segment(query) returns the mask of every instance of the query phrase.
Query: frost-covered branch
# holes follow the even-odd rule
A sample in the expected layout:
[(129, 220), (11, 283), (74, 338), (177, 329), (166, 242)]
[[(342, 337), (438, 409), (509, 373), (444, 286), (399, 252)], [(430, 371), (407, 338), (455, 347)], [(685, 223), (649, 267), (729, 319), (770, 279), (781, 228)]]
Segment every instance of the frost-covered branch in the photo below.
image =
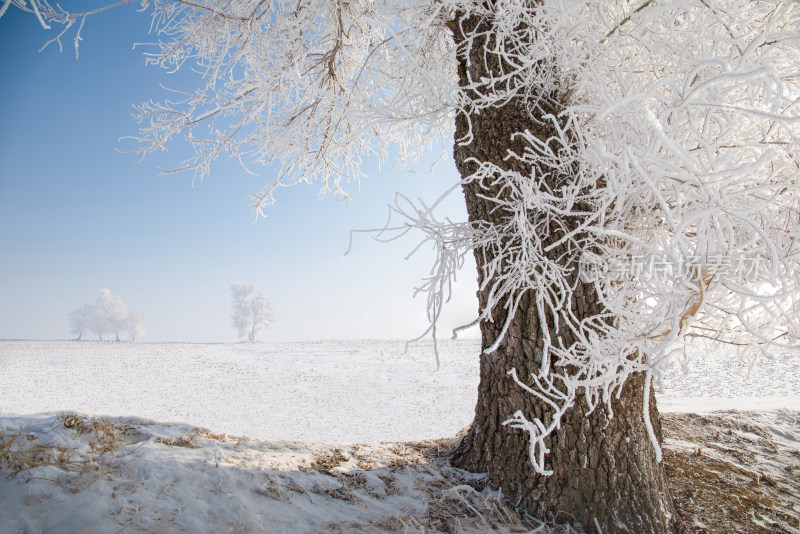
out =
[[(55, 42), (59, 46), (59, 51), (63, 51), (63, 45), (61, 40), (76, 23), (79, 23), (73, 38), (73, 43), (76, 59), (79, 57), (79, 44), (82, 39), (81, 34), (87, 17), (123, 5), (134, 3), (136, 0), (121, 0), (84, 12), (74, 12), (66, 11), (57, 3), (54, 8), (48, 0), (5, 0), (0, 9), (0, 19), (5, 14), (8, 8), (12, 5), (21, 10), (35, 15), (42, 28), (46, 30), (52, 29), (51, 23), (63, 26), (60, 32), (53, 38), (48, 41), (40, 48), (40, 52)], [(149, 0), (141, 0), (143, 7), (148, 4)]]

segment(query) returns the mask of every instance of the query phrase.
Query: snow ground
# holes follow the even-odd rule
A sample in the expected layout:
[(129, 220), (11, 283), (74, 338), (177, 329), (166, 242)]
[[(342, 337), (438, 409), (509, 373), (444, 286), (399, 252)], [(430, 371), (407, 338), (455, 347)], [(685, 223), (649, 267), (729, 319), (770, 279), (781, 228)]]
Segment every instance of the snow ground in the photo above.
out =
[(676, 507), (688, 534), (710, 533), (745, 534), (800, 533), (800, 412), (787, 410), (772, 410), (765, 412), (727, 411), (710, 414), (676, 413), (664, 414), (661, 419), (664, 431), (665, 474)]
[[(0, 342), (0, 414), (27, 414), (66, 410), (93, 415), (134, 416), (165, 422), (179, 422), (252, 438), (343, 443), (425, 440), (453, 436), (471, 422), (476, 399), (479, 343), (476, 339), (441, 342), (441, 368), (437, 373), (430, 343), (413, 344), (404, 355), (404, 341), (331, 341), (311, 343), (231, 344), (112, 343), (86, 342)], [(766, 410), (777, 408), (800, 409), (800, 355), (761, 362), (748, 373), (748, 365), (728, 353), (702, 357), (700, 351), (690, 354), (691, 374), (678, 373), (665, 380), (665, 390), (658, 396), (661, 411), (701, 412), (717, 409)]]
[[(442, 343), (442, 369), (437, 373), (429, 344), (418, 344), (404, 356), (402, 342), (378, 341), (213, 345), (71, 342), (0, 342), (0, 534), (48, 532), (102, 533), (111, 532), (287, 532), (557, 532), (507, 510), (492, 491), (476, 491), (476, 476), (449, 467), (443, 457), (453, 439), (414, 444), (392, 442), (452, 437), (470, 422), (476, 396), (478, 342), (466, 340)], [(747, 379), (747, 366), (726, 355), (699, 360), (702, 373), (671, 378), (659, 400), (661, 410), (705, 412), (715, 407), (760, 408), (762, 413), (721, 416), (725, 425), (712, 432), (714, 421), (697, 425), (704, 441), (689, 433), (668, 439), (665, 445), (683, 465), (713, 457), (713, 450), (727, 451), (757, 430), (767, 449), (780, 451), (778, 464), (760, 463), (754, 473), (751, 461), (733, 466), (748, 477), (773, 481), (782, 492), (781, 514), (795, 522), (800, 515), (795, 473), (800, 473), (800, 412), (800, 390), (797, 356), (756, 367)], [(757, 519), (769, 527), (774, 518), (765, 511)], [(565, 525), (558, 532), (577, 532)]]
[[(92, 419), (74, 414), (26, 416), (0, 416), (0, 534), (57, 533), (99, 534), (129, 532), (170, 533), (438, 533), (442, 532), (572, 534), (584, 532), (579, 526), (551, 527), (507, 509), (496, 493), (482, 487), (482, 477), (449, 467), (446, 458), (456, 439), (417, 443), (334, 445), (261, 440), (217, 434), (195, 427), (130, 418)], [(713, 416), (666, 414), (665, 460), (668, 482), (692, 534), (740, 534), (795, 533), (800, 522), (800, 412), (779, 410), (768, 413), (731, 412)]]
[[(424, 448), (410, 449), (404, 445), (357, 445), (340, 448), (321, 444), (275, 441), (267, 442), (212, 433), (186, 425), (158, 423), (132, 418), (92, 419), (75, 415), (0, 418), (0, 468), (14, 473), (0, 482), (0, 533), (57, 532), (96, 533), (123, 532), (267, 532), (271, 533), (423, 531), (448, 517), (435, 511), (453, 510), (449, 500), (464, 501), (483, 510), (484, 519), (500, 512), (502, 505), (490, 496), (482, 496), (465, 483), (472, 476), (423, 457)], [(467, 532), (483, 532), (488, 526), (478, 516), (460, 519)], [(496, 523), (495, 532), (511, 532), (507, 519)]]
[(67, 410), (89, 414), (142, 417), (159, 421), (181, 422), (213, 429), (218, 432), (259, 438), (342, 443), (419, 440), (453, 436), (471, 421), (477, 390), (477, 344), (473, 341), (444, 342), (441, 370), (436, 373), (434, 357), (429, 344), (413, 345), (404, 356), (404, 341), (335, 341), (312, 343), (240, 344), (191, 344), (64, 342), (0, 342), (0, 413), (25, 414)]

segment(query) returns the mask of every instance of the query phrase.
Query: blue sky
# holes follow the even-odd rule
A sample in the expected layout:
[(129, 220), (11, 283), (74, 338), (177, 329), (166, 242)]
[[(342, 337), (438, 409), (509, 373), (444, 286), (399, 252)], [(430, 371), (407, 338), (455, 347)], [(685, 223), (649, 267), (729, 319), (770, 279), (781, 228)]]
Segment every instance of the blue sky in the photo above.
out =
[[(235, 341), (230, 321), (230, 282), (253, 282), (272, 300), (277, 320), (259, 340), (304, 340), (342, 338), (411, 338), (426, 327), (424, 295), (412, 300), (413, 288), (430, 267), (432, 256), (427, 250), (408, 261), (402, 259), (415, 245), (414, 237), (387, 246), (358, 235), (353, 253), (344, 257), (351, 229), (381, 227), (395, 192), (431, 200), (459, 179), (449, 158), (430, 175), (424, 167), (414, 176), (404, 169), (367, 167), (369, 172), (349, 208), (332, 198), (318, 199), (314, 187), (300, 186), (282, 191), (267, 217), (254, 224), (246, 196), (273, 180), (274, 170), (260, 167), (258, 176), (249, 175), (234, 162), (220, 159), (204, 182), (192, 185), (192, 174), (160, 175), (158, 167), (176, 167), (187, 149), (178, 142), (169, 151), (136, 164), (136, 157), (117, 150), (135, 146), (118, 138), (136, 134), (138, 125), (131, 116), (133, 104), (164, 95), (158, 84), (170, 85), (170, 75), (144, 64), (141, 48), (133, 50), (132, 43), (148, 41), (149, 16), (128, 6), (90, 17), (83, 28), (79, 60), (75, 60), (71, 32), (64, 40), (64, 52), (53, 45), (41, 53), (37, 50), (54, 34), (12, 7), (0, 21), (0, 285), (0, 338), (69, 339), (66, 313), (107, 288), (147, 316), (147, 341)], [(474, 265), (466, 265), (442, 326), (448, 328), (471, 321), (477, 311)], [(467, 215), (457, 194), (445, 207), (448, 216), (463, 220)]]

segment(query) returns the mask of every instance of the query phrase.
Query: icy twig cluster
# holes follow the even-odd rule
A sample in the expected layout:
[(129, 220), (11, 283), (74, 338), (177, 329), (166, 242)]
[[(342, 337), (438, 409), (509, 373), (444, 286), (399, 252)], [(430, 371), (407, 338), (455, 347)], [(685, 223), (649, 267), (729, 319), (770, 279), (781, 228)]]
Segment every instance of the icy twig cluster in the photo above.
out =
[(390, 147), (401, 147), (395, 157), (411, 161), (448, 131), (452, 105), (451, 84), (440, 82), (452, 78), (453, 67), (448, 60), (452, 46), (441, 29), (443, 6), (426, 2), (283, 1), (197, 2), (154, 1), (154, 32), (159, 38), (156, 51), (148, 54), (148, 62), (175, 71), (190, 63), (203, 79), (198, 90), (176, 92), (175, 100), (144, 103), (136, 111), (143, 126), (138, 137), (140, 155), (163, 149), (176, 135), (183, 135), (192, 145), (196, 154), (177, 170), (192, 170), (202, 179), (219, 153), (227, 153), (242, 163), (278, 164), (278, 178), (250, 198), (258, 215), (264, 215), (263, 208), (273, 203), (276, 189), (301, 182), (318, 184), (321, 194), (348, 201), (347, 183), (361, 178), (363, 158), (375, 157), (384, 162), (390, 157)]
[[(57, 24), (63, 27), (55, 37), (49, 40), (41, 47), (40, 52), (55, 42), (58, 46), (59, 51), (63, 51), (63, 44), (60, 39), (65, 36), (76, 23), (78, 24), (73, 39), (73, 44), (76, 60), (79, 56), (79, 46), (82, 39), (81, 34), (87, 17), (118, 6), (133, 3), (137, 0), (120, 0), (97, 8), (82, 12), (71, 12), (64, 9), (58, 4), (53, 5), (47, 0), (5, 0), (0, 7), (0, 19), (12, 4), (20, 10), (34, 14), (42, 28), (46, 30), (52, 29), (51, 24)], [(149, 4), (149, 0), (142, 0), (141, 3), (144, 8)]]

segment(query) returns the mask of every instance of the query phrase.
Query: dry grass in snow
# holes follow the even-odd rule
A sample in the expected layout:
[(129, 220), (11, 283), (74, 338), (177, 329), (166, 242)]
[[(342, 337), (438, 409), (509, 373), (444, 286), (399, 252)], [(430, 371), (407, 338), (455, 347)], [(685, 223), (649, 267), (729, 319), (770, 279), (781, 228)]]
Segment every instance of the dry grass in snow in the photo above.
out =
[(684, 522), (687, 534), (717, 533), (730, 534), (800, 533), (800, 412), (780, 411), (761, 413), (727, 411), (708, 415), (682, 414), (662, 414), (662, 421), (666, 438), (665, 457), (666, 472), (676, 507)]
[(479, 476), (449, 467), (446, 458), (453, 440), (371, 445), (361, 444), (341, 446), (291, 442), (270, 442), (215, 434), (204, 429), (132, 419), (86, 417), (75, 414), (30, 417), (0, 417), (0, 517), (4, 518), (1, 532), (268, 532), (273, 533), (330, 532), (575, 532), (568, 526), (553, 529), (509, 509), (495, 493), (475, 490)]
[[(119, 532), (344, 533), (349, 532), (580, 533), (580, 526), (550, 526), (515, 511), (496, 494), (483, 488), (483, 477), (449, 467), (447, 459), (456, 439), (401, 443), (336, 445), (258, 440), (215, 433), (196, 427), (128, 418), (95, 418), (74, 414), (0, 418), (0, 512), (2, 532)], [(797, 533), (800, 524), (800, 413), (782, 410), (769, 413), (728, 412), (714, 415), (666, 414), (664, 422), (666, 437), (666, 469), (679, 512), (689, 533)]]

